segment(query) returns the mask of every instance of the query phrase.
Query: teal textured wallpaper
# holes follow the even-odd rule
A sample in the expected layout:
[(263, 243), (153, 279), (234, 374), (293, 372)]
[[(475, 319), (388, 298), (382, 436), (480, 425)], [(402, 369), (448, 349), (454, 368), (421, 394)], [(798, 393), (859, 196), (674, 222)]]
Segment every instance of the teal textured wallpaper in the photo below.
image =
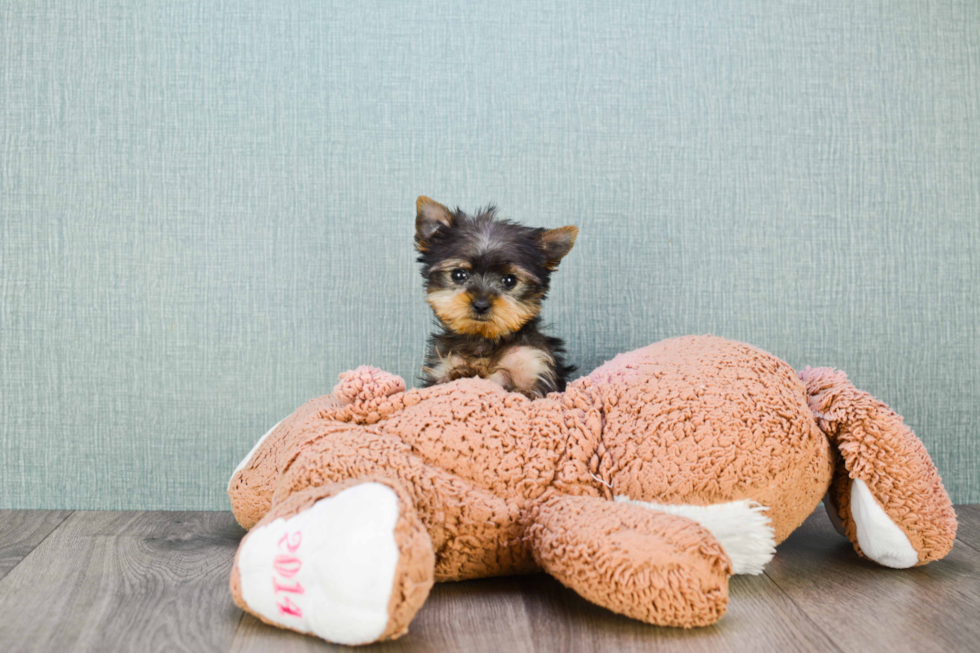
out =
[(980, 502), (980, 3), (840, 0), (758, 3), (740, 1), (403, 3), (371, 2), (159, 2), (62, 0), (0, 4), (0, 508), (225, 508), (227, 476), (260, 435), (304, 400), (330, 391), (339, 372), (365, 362), (415, 379), (430, 322), (412, 252), (414, 201), (419, 193), (471, 209), (493, 199), (505, 215), (539, 226), (579, 225), (580, 239), (555, 278), (546, 315), (585, 371), (618, 352), (679, 334), (708, 332), (754, 343), (799, 366), (830, 364), (894, 407), (926, 443), (956, 502)]

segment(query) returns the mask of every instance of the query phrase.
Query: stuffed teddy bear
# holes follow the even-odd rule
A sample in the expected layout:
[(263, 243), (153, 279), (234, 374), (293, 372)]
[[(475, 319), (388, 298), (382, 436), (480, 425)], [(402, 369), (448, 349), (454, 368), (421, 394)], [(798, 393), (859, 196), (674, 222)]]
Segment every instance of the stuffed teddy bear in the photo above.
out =
[(953, 544), (957, 519), (926, 448), (888, 407), (853, 386), (841, 371), (807, 368), (797, 374), (788, 364), (754, 347), (712, 336), (670, 339), (614, 358), (560, 392), (533, 401), (480, 378), (406, 391), (403, 379), (368, 366), (343, 374), (332, 395), (310, 401), (266, 434), (235, 471), (228, 490), (236, 520), (247, 529), (234, 561), (230, 584), (235, 603), (265, 622), (344, 644), (361, 644), (402, 636), (435, 582), (544, 571), (591, 602), (650, 624), (685, 627), (710, 625), (726, 612), (729, 574), (760, 573), (780, 544), (823, 500), (832, 520), (858, 553), (888, 567), (911, 567), (944, 557)]

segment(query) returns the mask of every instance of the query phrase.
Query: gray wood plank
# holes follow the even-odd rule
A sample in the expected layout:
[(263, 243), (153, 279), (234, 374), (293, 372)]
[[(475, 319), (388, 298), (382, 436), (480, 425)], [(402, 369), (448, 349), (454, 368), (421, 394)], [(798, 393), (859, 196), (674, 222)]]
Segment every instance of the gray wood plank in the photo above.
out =
[(980, 505), (961, 505), (955, 507), (957, 515), (958, 521), (957, 539), (974, 549), (980, 552)]
[(539, 653), (562, 652), (619, 651), (625, 653), (636, 651), (702, 652), (733, 651), (836, 651), (834, 645), (766, 576), (740, 576), (731, 578), (728, 612), (719, 622), (707, 628), (689, 629), (655, 627), (618, 615), (586, 601), (547, 575), (528, 578), (524, 586), (524, 599), (531, 620), (536, 626), (533, 632), (535, 648)]
[(232, 603), (227, 584), (232, 557), (243, 533), (229, 513), (187, 512), (75, 512), (0, 582), (0, 640), (8, 651), (227, 651), (241, 614)]
[(0, 510), (0, 579), (6, 576), (10, 571), (71, 514), (70, 510), (49, 511), (45, 510)]
[[(398, 640), (357, 648), (358, 651), (383, 651), (387, 653), (449, 651), (505, 651), (509, 653), (533, 653), (532, 626), (521, 599), (521, 578), (511, 577), (437, 584), (410, 626), (409, 633)], [(309, 635), (303, 635), (269, 626), (246, 614), (240, 625), (231, 650), (235, 653), (259, 653), (263, 652), (302, 653), (318, 651), (352, 651), (347, 647), (329, 644)]]
[[(958, 506), (960, 540), (945, 560), (912, 570), (888, 570), (858, 558), (818, 510), (779, 550), (765, 576), (732, 578), (729, 613), (713, 627), (688, 631), (647, 626), (590, 604), (545, 575), (438, 584), (403, 639), (365, 649), (393, 651), (454, 650), (529, 652), (615, 650), (718, 651), (834, 651), (973, 650), (980, 637), (980, 555), (972, 546), (980, 544), (980, 506)], [(66, 511), (0, 511), (0, 563), (10, 572), (0, 578), (0, 637), (4, 650), (33, 651), (299, 651), (351, 650), (263, 624), (233, 607), (227, 587), (232, 557), (243, 532), (228, 513), (70, 513)]]
[[(660, 651), (835, 651), (833, 643), (765, 576), (732, 578), (730, 613), (712, 628), (689, 630), (653, 627), (615, 614), (585, 601), (550, 577), (540, 575), (439, 584), (412, 623), (409, 634), (398, 641), (366, 647), (362, 650), (407, 651), (535, 651), (542, 653), (557, 651), (649, 651), (653, 647)], [(277, 629), (247, 615), (241, 622), (232, 649), (235, 653), (340, 651), (349, 650), (311, 637)]]
[(887, 569), (857, 556), (848, 541), (834, 531), (822, 509), (818, 509), (780, 548), (765, 572), (812, 621), (819, 625), (841, 650), (865, 653), (869, 651), (977, 651), (980, 634), (980, 553), (957, 541), (947, 558), (921, 567), (904, 570)]

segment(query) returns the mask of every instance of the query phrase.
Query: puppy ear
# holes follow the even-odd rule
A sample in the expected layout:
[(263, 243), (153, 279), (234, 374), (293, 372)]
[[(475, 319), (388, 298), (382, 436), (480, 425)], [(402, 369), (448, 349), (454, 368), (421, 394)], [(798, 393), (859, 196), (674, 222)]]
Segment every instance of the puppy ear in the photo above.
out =
[(570, 252), (575, 242), (578, 232), (578, 228), (574, 226), (566, 226), (560, 228), (544, 231), (539, 237), (539, 241), (540, 245), (547, 257), (547, 267), (551, 269), (557, 266), (561, 259)]
[(453, 226), (453, 217), (451, 212), (443, 205), (425, 196), (419, 196), (416, 203), (417, 212), (416, 223), (416, 245), (419, 250), (426, 249), (428, 241), (440, 228)]

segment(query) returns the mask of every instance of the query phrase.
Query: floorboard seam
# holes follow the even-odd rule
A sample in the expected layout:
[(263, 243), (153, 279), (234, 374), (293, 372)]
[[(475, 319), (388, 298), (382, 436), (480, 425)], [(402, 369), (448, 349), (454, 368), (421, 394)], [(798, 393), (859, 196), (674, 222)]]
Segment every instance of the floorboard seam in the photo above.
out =
[(230, 653), (234, 650), (236, 641), (238, 638), (238, 633), (242, 626), (246, 613), (235, 605), (236, 609), (239, 609), (240, 613), (234, 630), (228, 644), (226, 651)]
[(836, 642), (829, 633), (824, 630), (817, 622), (813, 620), (807, 612), (789, 595), (767, 571), (763, 570), (763, 574), (769, 579), (776, 588), (799, 612), (808, 622), (812, 624), (815, 629), (822, 634), (828, 643), (839, 653), (844, 653), (844, 650), (838, 646)]
[(0, 584), (2, 584), (5, 579), (9, 577), (14, 570), (25, 560), (55, 532), (60, 529), (67, 520), (76, 512), (72, 509), (57, 525), (36, 544), (32, 547), (30, 551), (26, 554), (1, 577), (0, 578)]
[(959, 542), (964, 545), (978, 553), (980, 553), (980, 549), (968, 542), (956, 536), (955, 541)]

